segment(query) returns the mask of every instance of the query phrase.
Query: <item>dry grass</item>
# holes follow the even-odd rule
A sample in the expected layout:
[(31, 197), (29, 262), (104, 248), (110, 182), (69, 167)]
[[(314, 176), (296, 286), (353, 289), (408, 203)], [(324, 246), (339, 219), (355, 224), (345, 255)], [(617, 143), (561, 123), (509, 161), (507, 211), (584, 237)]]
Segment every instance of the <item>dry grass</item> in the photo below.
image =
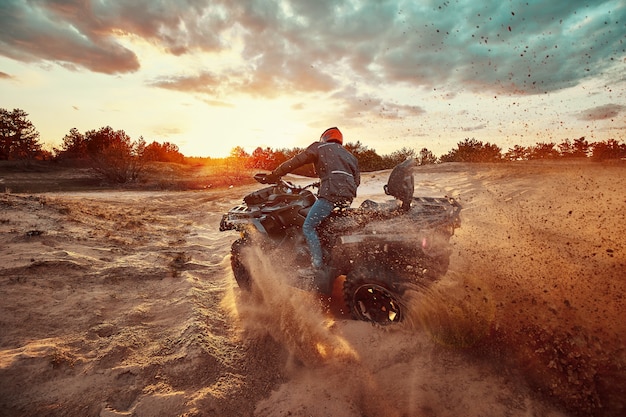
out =
[(39, 161), (28, 164), (11, 161), (0, 161), (0, 192), (11, 193), (31, 193), (119, 189), (142, 190), (170, 190), (175, 191), (225, 188), (255, 182), (252, 178), (254, 171), (244, 167), (239, 163), (231, 161), (221, 160), (216, 162), (188, 164), (153, 162), (146, 165), (137, 181), (121, 185), (108, 183), (97, 176), (95, 172), (89, 168), (77, 166), (69, 166), (50, 161)]

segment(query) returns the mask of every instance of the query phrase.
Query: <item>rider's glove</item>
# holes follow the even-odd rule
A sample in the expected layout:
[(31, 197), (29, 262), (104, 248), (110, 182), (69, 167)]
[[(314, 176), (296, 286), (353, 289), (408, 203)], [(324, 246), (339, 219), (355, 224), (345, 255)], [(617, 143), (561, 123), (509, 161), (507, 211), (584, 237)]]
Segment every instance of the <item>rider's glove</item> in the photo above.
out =
[(266, 175), (265, 178), (265, 183), (270, 184), (274, 184), (279, 182), (280, 176), (277, 175), (272, 172), (272, 173)]

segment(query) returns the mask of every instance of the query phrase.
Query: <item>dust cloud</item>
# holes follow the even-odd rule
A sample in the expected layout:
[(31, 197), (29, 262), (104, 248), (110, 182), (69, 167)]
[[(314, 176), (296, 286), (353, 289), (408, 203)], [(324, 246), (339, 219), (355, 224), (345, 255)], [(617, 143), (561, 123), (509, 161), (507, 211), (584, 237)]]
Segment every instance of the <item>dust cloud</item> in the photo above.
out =
[[(625, 407), (620, 390), (626, 384), (624, 346), (625, 327), (617, 318), (623, 309), (624, 281), (624, 196), (620, 191), (620, 167), (595, 167), (602, 175), (588, 171), (589, 166), (575, 164), (552, 166), (545, 164), (510, 166), (505, 171), (496, 165), (463, 176), (440, 178), (436, 172), (425, 172), (421, 187), (463, 199), (463, 226), (452, 239), (454, 250), (450, 271), (443, 279), (413, 295), (411, 314), (403, 324), (394, 329), (381, 329), (351, 321), (339, 321), (319, 328), (324, 319), (307, 308), (296, 313), (299, 301), (287, 308), (267, 303), (276, 315), (274, 319), (256, 320), (277, 327), (267, 330), (300, 359), (301, 343), (313, 349), (323, 333), (323, 340), (353, 349), (349, 359), (339, 354), (321, 358), (313, 364), (304, 359), (303, 370), (290, 375), (289, 381), (257, 407), (257, 416), (282, 416), (298, 410), (297, 415), (528, 415), (564, 415), (568, 413), (586, 415), (619, 415)], [(294, 322), (311, 329), (297, 328), (303, 339), (284, 337), (291, 334)], [(267, 274), (276, 277), (276, 268), (256, 272), (262, 282)], [(279, 295), (279, 304), (290, 298)], [(278, 294), (280, 289), (272, 289), (267, 293)], [(263, 264), (259, 258), (251, 266)]]

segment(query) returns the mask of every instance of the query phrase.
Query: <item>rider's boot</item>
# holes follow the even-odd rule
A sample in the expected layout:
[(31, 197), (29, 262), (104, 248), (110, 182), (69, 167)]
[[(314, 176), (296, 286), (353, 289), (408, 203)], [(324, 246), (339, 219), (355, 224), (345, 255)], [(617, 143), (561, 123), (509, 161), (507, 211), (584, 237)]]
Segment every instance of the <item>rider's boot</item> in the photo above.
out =
[(302, 268), (298, 270), (298, 274), (300, 278), (308, 283), (312, 283), (312, 289), (319, 291), (320, 293), (329, 295), (332, 293), (332, 289), (329, 277), (329, 273), (328, 269), (324, 267), (319, 267), (311, 266), (306, 268)]

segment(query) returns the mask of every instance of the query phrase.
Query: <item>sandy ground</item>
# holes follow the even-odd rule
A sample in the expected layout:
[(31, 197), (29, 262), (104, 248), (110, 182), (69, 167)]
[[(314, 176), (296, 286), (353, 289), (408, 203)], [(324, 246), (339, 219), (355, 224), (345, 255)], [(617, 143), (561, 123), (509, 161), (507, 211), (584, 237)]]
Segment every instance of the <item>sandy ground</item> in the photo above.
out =
[[(329, 305), (321, 304), (315, 295), (281, 286), (281, 269), (258, 260), (261, 292), (248, 297), (237, 290), (229, 265), (229, 248), (237, 233), (218, 231), (220, 216), (254, 187), (192, 192), (95, 192), (0, 196), (0, 416), (253, 416), (257, 417), (316, 416), (348, 417), (427, 416), (623, 416), (626, 412), (626, 321), (624, 315), (626, 288), (626, 163), (557, 162), (559, 163), (449, 164), (419, 168), (416, 172), (416, 195), (453, 196), (461, 200), (463, 225), (452, 239), (454, 250), (449, 274), (417, 298), (409, 321), (393, 329), (382, 329), (347, 318), (337, 293)], [(381, 192), (388, 173), (365, 174), (358, 199), (386, 200)]]

